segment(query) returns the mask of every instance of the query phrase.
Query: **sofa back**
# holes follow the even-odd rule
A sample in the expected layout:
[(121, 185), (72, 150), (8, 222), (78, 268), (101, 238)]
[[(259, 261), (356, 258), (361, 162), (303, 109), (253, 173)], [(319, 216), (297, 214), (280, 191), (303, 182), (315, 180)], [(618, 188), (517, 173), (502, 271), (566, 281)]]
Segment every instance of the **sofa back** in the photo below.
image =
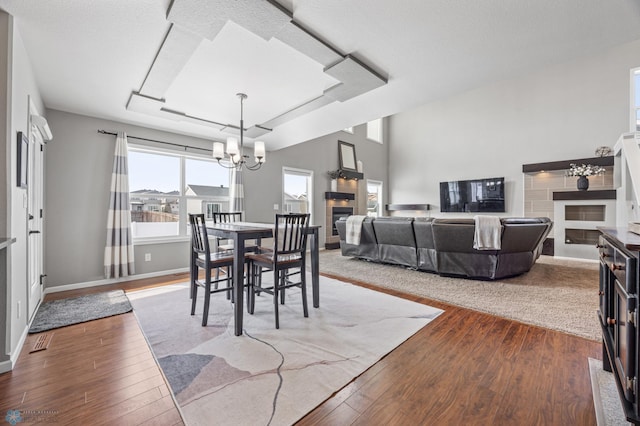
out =
[(378, 252), (380, 261), (385, 262), (399, 264), (413, 267), (417, 267), (417, 258), (415, 236), (413, 226), (413, 218), (409, 217), (380, 217), (373, 220), (373, 226), (378, 244)]

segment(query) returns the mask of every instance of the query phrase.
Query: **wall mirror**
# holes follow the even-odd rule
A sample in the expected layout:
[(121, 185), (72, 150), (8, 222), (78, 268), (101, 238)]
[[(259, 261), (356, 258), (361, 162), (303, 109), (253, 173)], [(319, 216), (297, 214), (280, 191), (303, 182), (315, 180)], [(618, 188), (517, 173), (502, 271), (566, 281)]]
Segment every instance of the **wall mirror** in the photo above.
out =
[(355, 147), (353, 144), (342, 141), (338, 141), (339, 160), (340, 164), (340, 169), (344, 170), (357, 171), (356, 160)]

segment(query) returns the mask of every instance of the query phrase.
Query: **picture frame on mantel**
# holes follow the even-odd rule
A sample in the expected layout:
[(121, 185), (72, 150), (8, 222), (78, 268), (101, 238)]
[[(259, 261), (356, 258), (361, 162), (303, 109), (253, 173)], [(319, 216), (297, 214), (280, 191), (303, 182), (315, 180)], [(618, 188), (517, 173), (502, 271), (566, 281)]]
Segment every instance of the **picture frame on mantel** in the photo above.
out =
[(27, 188), (28, 182), (28, 150), (29, 142), (27, 136), (22, 132), (17, 132), (17, 187), (23, 188)]
[(344, 170), (352, 171), (357, 172), (357, 165), (355, 149), (355, 145), (350, 143), (338, 140), (338, 148), (340, 169)]

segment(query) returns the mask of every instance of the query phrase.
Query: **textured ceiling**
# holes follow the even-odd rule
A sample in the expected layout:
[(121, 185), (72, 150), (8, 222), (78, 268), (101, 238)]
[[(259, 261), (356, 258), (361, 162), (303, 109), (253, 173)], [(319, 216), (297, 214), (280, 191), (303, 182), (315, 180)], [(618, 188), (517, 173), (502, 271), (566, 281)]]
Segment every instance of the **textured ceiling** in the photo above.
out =
[(208, 138), (222, 139), (239, 125), (239, 103), (235, 93), (246, 92), (245, 121), (249, 136), (259, 136), (271, 151), (452, 95), (539, 68), (589, 54), (640, 38), (640, 3), (635, 0), (540, 0), (536, 1), (488, 0), (477, 2), (442, 0), (406, 0), (395, 2), (384, 0), (280, 0), (278, 4), (264, 0), (141, 0), (56, 0), (0, 0), (0, 7), (15, 16), (16, 25), (27, 49), (46, 107)]

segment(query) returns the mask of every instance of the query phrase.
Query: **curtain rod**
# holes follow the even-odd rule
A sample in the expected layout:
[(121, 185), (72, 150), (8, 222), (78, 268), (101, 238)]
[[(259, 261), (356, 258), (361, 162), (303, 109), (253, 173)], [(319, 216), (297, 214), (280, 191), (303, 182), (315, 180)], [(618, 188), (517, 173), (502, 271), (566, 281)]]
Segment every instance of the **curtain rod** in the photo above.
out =
[[(158, 140), (153, 139), (127, 135), (127, 138), (140, 140), (163, 144), (180, 147), (184, 148), (185, 150), (190, 149), (199, 150), (209, 152), (213, 150), (204, 148), (196, 147)], [(117, 136), (117, 132), (112, 132), (99, 129), (97, 132), (103, 134)]]

